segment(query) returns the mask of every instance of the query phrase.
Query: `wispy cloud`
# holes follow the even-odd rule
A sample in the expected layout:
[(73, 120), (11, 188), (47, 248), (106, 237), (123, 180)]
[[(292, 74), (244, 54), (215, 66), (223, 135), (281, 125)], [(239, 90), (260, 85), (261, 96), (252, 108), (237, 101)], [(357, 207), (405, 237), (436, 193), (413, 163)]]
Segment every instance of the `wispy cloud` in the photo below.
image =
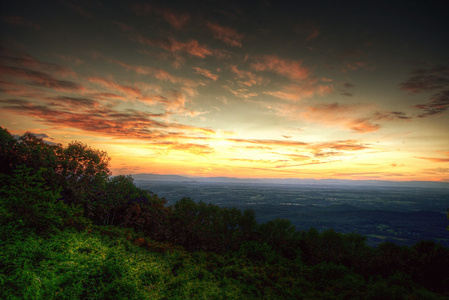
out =
[(27, 84), (48, 88), (60, 91), (76, 91), (82, 90), (82, 86), (72, 81), (63, 80), (59, 80), (46, 73), (25, 68), (18, 67), (0, 66), (0, 73), (14, 77), (21, 80), (28, 80)]
[(305, 37), (305, 40), (308, 42), (318, 38), (321, 33), (321, 31), (318, 25), (314, 23), (310, 22), (307, 22), (299, 24), (295, 27), (295, 31), (302, 37)]
[(168, 141), (166, 142), (152, 142), (147, 146), (152, 148), (156, 147), (160, 147), (165, 150), (175, 150), (180, 151), (189, 152), (195, 155), (206, 155), (211, 154), (215, 152), (213, 148), (205, 144), (192, 143), (180, 142), (174, 142)]
[(307, 143), (299, 141), (281, 140), (276, 140), (256, 139), (228, 139), (229, 141), (243, 143), (272, 146), (287, 146), (292, 147), (309, 145)]
[(110, 63), (116, 64), (126, 69), (134, 72), (140, 75), (151, 75), (160, 80), (165, 81), (169, 81), (169, 82), (181, 84), (182, 86), (192, 88), (198, 85), (199, 83), (192, 80), (174, 75), (163, 69), (146, 66), (140, 65), (132, 65), (120, 60), (108, 57), (98, 52), (94, 52), (93, 55), (96, 58), (100, 58)]
[(66, 66), (63, 66), (58, 64), (45, 62), (40, 60), (35, 57), (28, 54), (24, 52), (18, 51), (14, 51), (6, 47), (0, 47), (0, 61), (2, 65), (9, 66), (18, 67), (30, 69), (36, 69), (42, 72), (48, 72), (53, 73), (59, 76), (66, 77), (70, 76), (72, 77), (76, 77), (76, 73), (70, 68)]
[(311, 81), (300, 85), (296, 84), (292, 84), (284, 86), (281, 90), (269, 91), (264, 92), (264, 93), (275, 97), (293, 102), (295, 102), (303, 99), (312, 97), (318, 95), (320, 96), (332, 93), (333, 89), (331, 86), (316, 84), (315, 85), (315, 81)]
[(337, 62), (337, 66), (342, 73), (346, 73), (360, 70), (373, 69), (373, 66), (368, 62), (369, 54), (361, 49), (354, 48), (350, 48), (339, 52), (335, 53), (335, 62)]
[(417, 93), (430, 92), (446, 88), (449, 84), (449, 66), (437, 66), (427, 69), (418, 69), (413, 71), (410, 78), (400, 84), (401, 90), (407, 91), (413, 93)]
[(176, 11), (167, 7), (158, 6), (148, 3), (138, 3), (133, 6), (133, 10), (137, 15), (152, 16), (162, 16), (164, 20), (177, 30), (182, 29), (190, 21), (191, 17), (189, 13)]
[(29, 27), (34, 29), (39, 30), (41, 29), (41, 26), (38, 24), (34, 22), (30, 21), (30, 20), (18, 15), (15, 15), (11, 16), (2, 16), (1, 18), (3, 22), (7, 23), (12, 25)]
[(244, 35), (239, 33), (235, 29), (217, 24), (218, 23), (208, 22), (207, 21), (206, 25), (210, 30), (213, 34), (214, 38), (221, 40), (229, 46), (240, 47), (242, 47), (242, 43), (241, 43), (244, 37)]
[(219, 76), (210, 72), (209, 70), (202, 68), (197, 67), (193, 67), (197, 74), (200, 74), (206, 77), (215, 81), (217, 80)]
[[(170, 142), (172, 148), (177, 147), (173, 144), (179, 139), (188, 139), (195, 138), (202, 135), (208, 135), (216, 132), (212, 129), (158, 120), (165, 116), (162, 114), (154, 114), (130, 109), (122, 110), (118, 110), (102, 105), (95, 100), (82, 98), (60, 97), (56, 97), (57, 102), (50, 102), (46, 104), (40, 104), (25, 100), (19, 99), (10, 99), (0, 100), (0, 106), (4, 110), (35, 118), (45, 124), (60, 127), (74, 128), (101, 135), (124, 139), (135, 139), (146, 140), (154, 142)], [(183, 149), (183, 145), (176, 148)]]
[(309, 77), (310, 71), (308, 68), (304, 67), (302, 61), (293, 60), (285, 59), (281, 58), (276, 55), (266, 55), (258, 58), (256, 62), (251, 65), (252, 69), (256, 71), (270, 71), (286, 77), (293, 81), (301, 81)]
[(59, 0), (60, 2), (64, 4), (71, 9), (75, 11), (81, 15), (90, 19), (94, 19), (95, 17), (94, 15), (85, 9), (85, 7), (82, 7), (70, 1)]
[(417, 69), (411, 73), (412, 76), (406, 81), (400, 84), (400, 89), (412, 93), (418, 93), (433, 92), (434, 94), (430, 98), (427, 103), (411, 106), (414, 108), (424, 111), (416, 116), (420, 118), (432, 116), (446, 112), (449, 108), (449, 66), (443, 66), (436, 66), (426, 69)]
[(259, 85), (265, 82), (268, 82), (268, 80), (249, 71), (242, 70), (238, 69), (237, 65), (230, 65), (229, 67), (232, 73), (234, 73), (239, 81), (238, 81), (240, 85), (247, 86)]
[(445, 163), (449, 162), (449, 158), (444, 158), (428, 157), (416, 157), (414, 158), (424, 159), (432, 162), (439, 163)]
[(204, 58), (213, 54), (213, 51), (206, 45), (201, 45), (198, 41), (194, 39), (190, 39), (186, 42), (182, 42), (170, 36), (166, 37), (158, 38), (148, 38), (141, 35), (141, 34), (136, 33), (131, 36), (132, 40), (149, 46), (156, 47), (163, 49), (172, 53), (179, 53), (184, 52), (197, 57)]
[(376, 131), (380, 128), (380, 125), (375, 123), (368, 118), (360, 117), (356, 117), (358, 116), (366, 114), (370, 107), (363, 105), (344, 105), (337, 103), (330, 103), (328, 104), (324, 104), (309, 106), (307, 106), (305, 111), (300, 113), (301, 118), (310, 122), (316, 122), (330, 126), (334, 126), (339, 125), (359, 133), (364, 133)]

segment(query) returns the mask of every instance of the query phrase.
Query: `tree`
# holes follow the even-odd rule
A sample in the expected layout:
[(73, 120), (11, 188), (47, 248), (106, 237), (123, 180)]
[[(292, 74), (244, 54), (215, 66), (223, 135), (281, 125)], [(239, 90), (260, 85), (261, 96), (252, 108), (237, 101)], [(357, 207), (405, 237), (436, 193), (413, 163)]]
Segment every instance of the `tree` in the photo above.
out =
[[(76, 206), (70, 206), (60, 201), (59, 190), (52, 190), (46, 184), (42, 175), (46, 170), (41, 168), (34, 173), (32, 169), (21, 166), (14, 170), (13, 175), (0, 174), (0, 180), (4, 183), (0, 189), (0, 227), (4, 230), (12, 232), (17, 229), (24, 229), (33, 231), (40, 234), (47, 233), (52, 233), (66, 225), (88, 225), (87, 221), (81, 218), (82, 212), (81, 208)], [(2, 236), (8, 235), (8, 232), (3, 232)]]
[(62, 194), (67, 202), (82, 203), (87, 211), (89, 214), (92, 209), (91, 199), (104, 190), (105, 186), (110, 175), (109, 164), (110, 159), (104, 151), (97, 150), (79, 142), (72, 142), (65, 148), (58, 148), (58, 163), (56, 167), (56, 173), (59, 177), (63, 190)]
[(109, 166), (110, 159), (104, 151), (96, 150), (79, 142), (72, 142), (66, 148), (59, 144), (50, 144), (28, 132), (16, 140), (6, 129), (0, 128), (0, 173), (7, 175), (12, 175), (14, 171), (22, 166), (28, 167), (28, 173), (32, 175), (38, 172), (44, 181), (46, 186), (51, 190), (55, 190), (60, 189), (60, 195), (65, 203), (82, 204), (87, 215), (91, 215), (95, 198), (99, 194), (103, 191), (106, 183), (110, 175)]

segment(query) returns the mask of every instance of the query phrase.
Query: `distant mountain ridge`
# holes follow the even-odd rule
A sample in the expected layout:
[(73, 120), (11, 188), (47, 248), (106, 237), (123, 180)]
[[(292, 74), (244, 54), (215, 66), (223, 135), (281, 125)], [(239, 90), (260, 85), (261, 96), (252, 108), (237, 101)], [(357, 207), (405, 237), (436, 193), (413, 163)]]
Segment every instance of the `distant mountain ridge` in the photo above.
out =
[(130, 174), (135, 180), (152, 181), (181, 182), (204, 183), (220, 183), (224, 184), (228, 183), (237, 184), (277, 184), (300, 185), (321, 185), (344, 186), (350, 186), (354, 187), (359, 186), (378, 186), (401, 187), (440, 188), (449, 188), (449, 182), (421, 181), (394, 181), (372, 180), (356, 180), (334, 179), (296, 179), (292, 178), (288, 179), (268, 178), (245, 178), (223, 177), (190, 177), (178, 175), (163, 175), (147, 173), (141, 173), (137, 174)]

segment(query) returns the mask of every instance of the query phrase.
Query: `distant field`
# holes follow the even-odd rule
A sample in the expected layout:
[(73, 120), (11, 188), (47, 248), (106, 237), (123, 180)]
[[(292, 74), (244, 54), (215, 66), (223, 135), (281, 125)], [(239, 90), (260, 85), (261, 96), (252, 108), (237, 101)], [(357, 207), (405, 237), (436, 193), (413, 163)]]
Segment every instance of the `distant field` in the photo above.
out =
[(433, 240), (449, 247), (449, 233), (445, 230), (449, 222), (446, 216), (446, 212), (449, 207), (449, 189), (441, 188), (408, 187), (356, 186), (283, 185), (250, 183), (206, 183), (136, 180), (136, 185), (151, 191), (164, 198), (171, 204), (185, 197), (190, 197), (195, 200), (218, 205), (243, 209), (250, 208), (255, 210), (258, 222), (264, 222), (277, 218), (289, 219), (299, 230), (306, 230), (312, 227), (322, 230), (332, 228), (339, 232), (356, 232), (365, 235), (369, 244), (374, 245), (387, 240), (404, 245), (411, 245), (421, 240)]

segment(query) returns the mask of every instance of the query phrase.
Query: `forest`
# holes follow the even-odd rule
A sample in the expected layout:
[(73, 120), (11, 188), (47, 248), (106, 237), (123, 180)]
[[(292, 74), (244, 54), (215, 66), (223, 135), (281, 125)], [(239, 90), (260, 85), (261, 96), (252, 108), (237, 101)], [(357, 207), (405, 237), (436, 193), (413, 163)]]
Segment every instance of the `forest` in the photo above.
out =
[(401, 246), (391, 242), (385, 242), (373, 247), (367, 245), (365, 236), (355, 233), (340, 233), (331, 229), (320, 232), (314, 228), (300, 231), (287, 219), (276, 219), (257, 223), (254, 210), (218, 206), (205, 201), (183, 198), (172, 204), (152, 193), (137, 187), (130, 176), (112, 176), (109, 167), (110, 159), (106, 153), (79, 142), (73, 142), (66, 146), (46, 142), (30, 133), (17, 137), (0, 126), (0, 299), (362, 299), (447, 299), (449, 295), (449, 249), (433, 241), (421, 241), (411, 246)]

